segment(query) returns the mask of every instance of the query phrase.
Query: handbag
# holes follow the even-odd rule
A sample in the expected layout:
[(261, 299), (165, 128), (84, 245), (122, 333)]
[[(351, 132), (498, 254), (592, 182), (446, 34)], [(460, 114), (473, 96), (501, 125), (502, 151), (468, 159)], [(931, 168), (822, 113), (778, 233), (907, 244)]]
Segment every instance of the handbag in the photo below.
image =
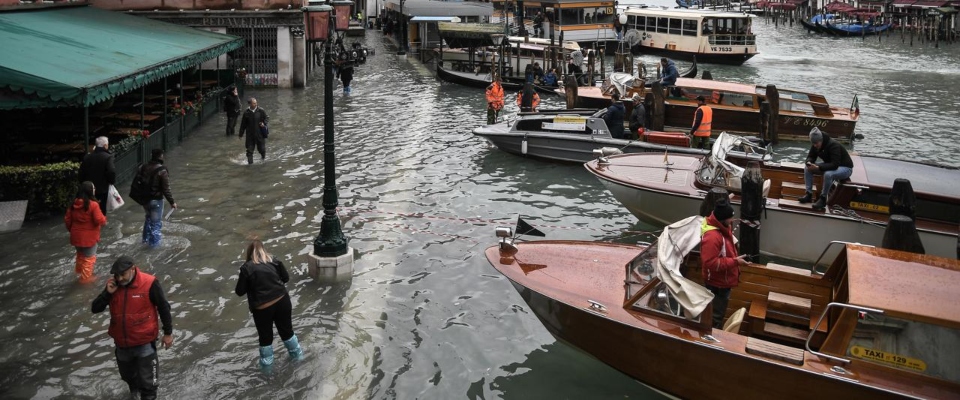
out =
[(269, 134), (269, 129), (267, 125), (265, 123), (263, 127), (262, 125), (260, 128), (260, 132), (261, 136), (265, 139), (268, 138)]
[(114, 186), (115, 185), (109, 185), (107, 199), (107, 211), (113, 211), (123, 206), (125, 203), (123, 199), (120, 194)]

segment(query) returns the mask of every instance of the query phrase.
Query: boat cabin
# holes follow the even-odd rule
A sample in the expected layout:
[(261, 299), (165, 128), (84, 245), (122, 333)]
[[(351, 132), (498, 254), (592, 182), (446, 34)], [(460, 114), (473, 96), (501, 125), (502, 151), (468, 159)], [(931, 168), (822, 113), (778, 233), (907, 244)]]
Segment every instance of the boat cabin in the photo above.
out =
[(623, 12), (627, 17), (626, 29), (636, 31), (639, 35), (640, 52), (652, 52), (688, 59), (695, 54), (700, 62), (715, 62), (740, 64), (757, 54), (756, 37), (752, 30), (752, 15), (738, 12), (691, 9), (673, 9), (649, 7), (647, 8), (628, 8)]
[(830, 371), (826, 373), (901, 394), (939, 398), (956, 396), (960, 389), (960, 335), (960, 302), (956, 301), (956, 291), (960, 286), (960, 260), (889, 250), (854, 244), (845, 244), (836, 259), (822, 272), (812, 268), (804, 269), (770, 263), (765, 265), (753, 264), (741, 267), (740, 285), (733, 289), (722, 331), (711, 328), (712, 303), (695, 307), (689, 304), (708, 292), (702, 285), (699, 254), (692, 252), (682, 262), (676, 273), (667, 272), (670, 255), (657, 254), (665, 248), (654, 243), (626, 264), (623, 307), (628, 310), (670, 321), (701, 333), (701, 339), (729, 348), (745, 341), (742, 351), (755, 356), (781, 361), (808, 369), (820, 370), (811, 363), (826, 364)]

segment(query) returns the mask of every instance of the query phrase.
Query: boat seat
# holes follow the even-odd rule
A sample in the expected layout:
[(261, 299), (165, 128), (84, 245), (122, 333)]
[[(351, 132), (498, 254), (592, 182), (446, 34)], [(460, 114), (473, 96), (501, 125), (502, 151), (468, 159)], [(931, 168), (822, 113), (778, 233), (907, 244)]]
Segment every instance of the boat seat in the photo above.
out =
[(768, 309), (776, 310), (795, 315), (803, 316), (807, 319), (809, 319), (811, 311), (811, 300), (809, 299), (771, 291), (769, 292), (767, 297)]
[(796, 365), (803, 365), (804, 361), (804, 350), (769, 342), (761, 339), (750, 337), (747, 341), (745, 348), (747, 353), (770, 358)]
[(740, 327), (742, 323), (747, 310), (746, 307), (742, 307), (731, 315), (723, 326), (723, 330), (729, 332), (735, 333), (739, 333)]

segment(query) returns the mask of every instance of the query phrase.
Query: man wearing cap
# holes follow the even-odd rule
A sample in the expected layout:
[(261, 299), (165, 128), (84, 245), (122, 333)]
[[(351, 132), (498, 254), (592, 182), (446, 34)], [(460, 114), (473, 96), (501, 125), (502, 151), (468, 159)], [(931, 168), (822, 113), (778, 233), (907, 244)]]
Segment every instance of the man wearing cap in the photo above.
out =
[(607, 108), (607, 112), (604, 114), (603, 118), (613, 138), (620, 139), (624, 139), (624, 127), (625, 107), (621, 101), (618, 92), (611, 93), (611, 100), (612, 104)]
[(642, 136), (645, 128), (645, 108), (639, 94), (634, 94), (632, 98), (633, 107), (629, 121), (630, 138), (634, 138), (635, 134), (637, 139)]
[[(839, 181), (850, 177), (852, 173), (853, 163), (851, 158), (846, 150), (840, 143), (835, 141), (828, 135), (825, 135), (815, 126), (810, 133), (811, 147), (807, 156), (804, 174), (804, 180), (806, 192), (804, 196), (797, 200), (801, 203), (808, 203), (812, 201), (813, 195), (812, 187), (815, 174), (823, 173), (823, 185), (818, 199), (811, 207), (815, 210), (824, 210), (827, 200), (827, 196), (835, 180)], [(818, 157), (824, 162), (815, 163)]]
[(746, 265), (745, 256), (738, 256), (732, 232), (734, 210), (727, 200), (721, 199), (716, 204), (713, 213), (705, 218), (701, 226), (701, 246), (700, 253), (702, 276), (706, 287), (714, 294), (712, 322), (714, 327), (720, 329), (722, 325), (732, 288), (738, 286), (741, 265)]
[(131, 257), (122, 256), (113, 263), (111, 270), (112, 278), (108, 279), (105, 289), (92, 303), (92, 310), (94, 314), (104, 311), (109, 304), (110, 312), (110, 322), (108, 333), (114, 340), (116, 347), (115, 353), (121, 378), (128, 384), (131, 394), (139, 394), (141, 400), (157, 399), (158, 381), (157, 341), (159, 328), (158, 319), (162, 324), (163, 335), (160, 343), (166, 348), (170, 348), (173, 343), (170, 307), (159, 281), (152, 275), (140, 271)]
[(698, 107), (695, 113), (693, 124), (689, 135), (694, 136), (690, 146), (705, 150), (712, 134), (712, 108), (707, 105), (704, 96), (697, 96)]

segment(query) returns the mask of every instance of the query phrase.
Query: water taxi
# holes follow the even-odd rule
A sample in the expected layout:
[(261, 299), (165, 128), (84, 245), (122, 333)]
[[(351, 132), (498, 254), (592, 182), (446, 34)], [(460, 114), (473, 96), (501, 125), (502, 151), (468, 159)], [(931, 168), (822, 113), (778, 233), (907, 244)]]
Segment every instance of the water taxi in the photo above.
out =
[(691, 60), (695, 55), (699, 62), (739, 65), (745, 62), (757, 54), (756, 36), (752, 31), (752, 21), (753, 15), (739, 12), (692, 9), (649, 8), (628, 8), (623, 12), (627, 17), (626, 29), (627, 33), (625, 37), (632, 46), (631, 50), (636, 53), (655, 54), (681, 59)]

